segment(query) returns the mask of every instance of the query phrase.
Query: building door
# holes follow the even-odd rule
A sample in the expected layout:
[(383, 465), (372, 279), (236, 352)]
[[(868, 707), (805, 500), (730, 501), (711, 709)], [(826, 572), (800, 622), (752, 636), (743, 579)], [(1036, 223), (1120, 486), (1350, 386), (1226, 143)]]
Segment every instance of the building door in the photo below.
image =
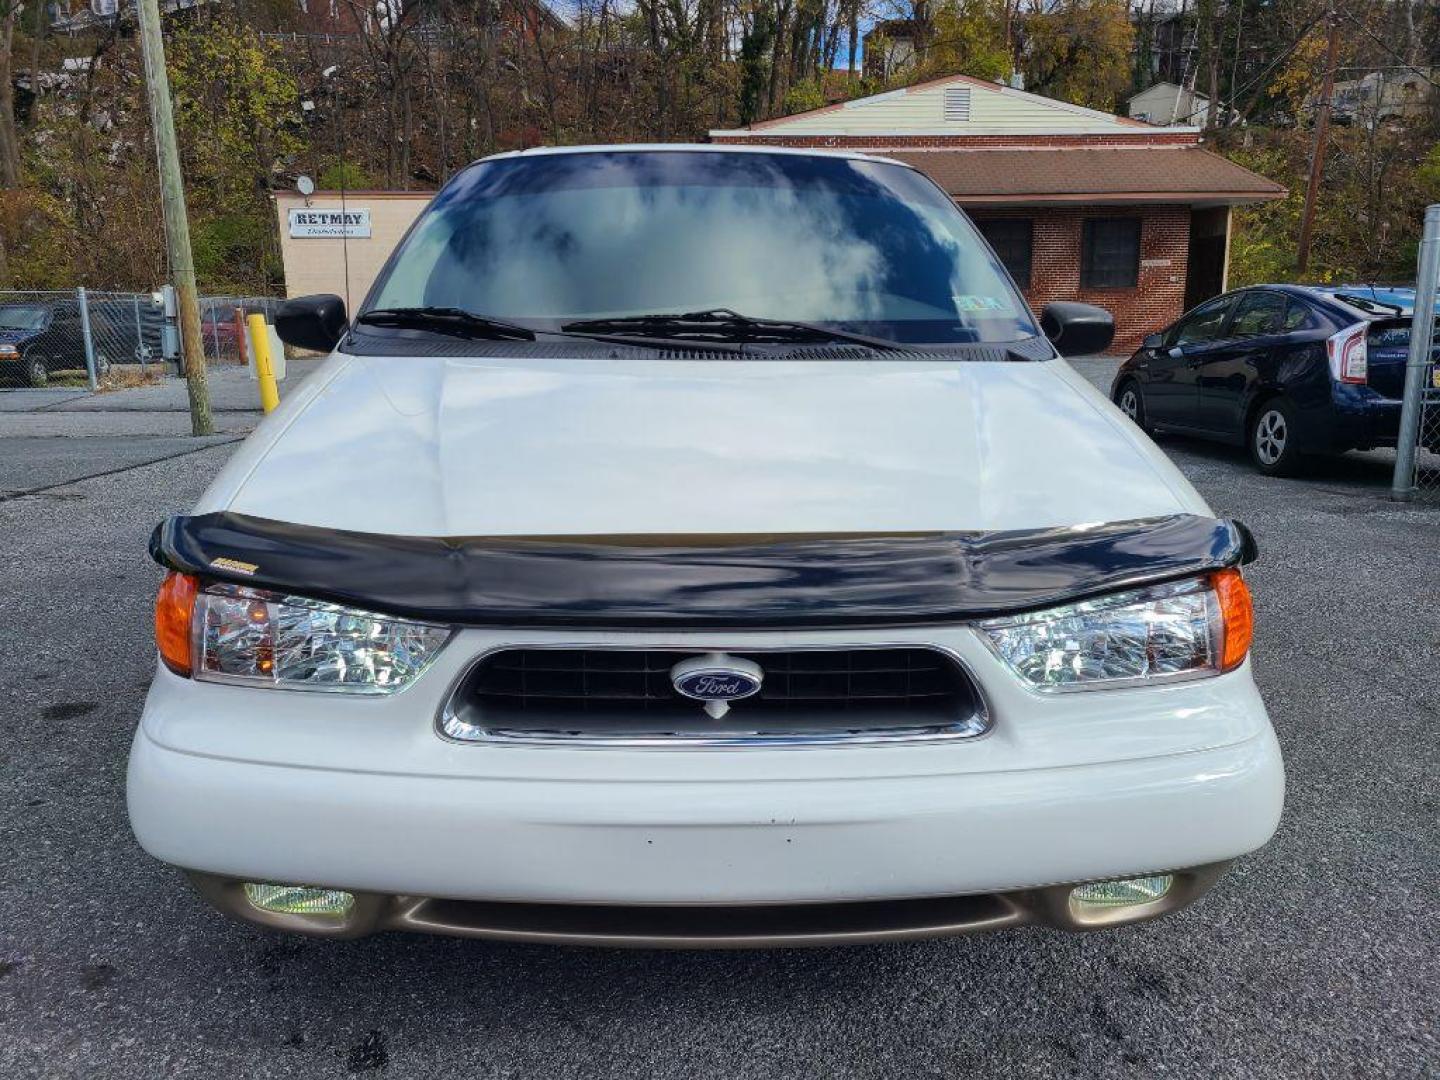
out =
[(1191, 213), (1185, 299), (1185, 307), (1187, 311), (1208, 299), (1221, 293), (1225, 290), (1229, 211), (1227, 207), (1194, 208)]

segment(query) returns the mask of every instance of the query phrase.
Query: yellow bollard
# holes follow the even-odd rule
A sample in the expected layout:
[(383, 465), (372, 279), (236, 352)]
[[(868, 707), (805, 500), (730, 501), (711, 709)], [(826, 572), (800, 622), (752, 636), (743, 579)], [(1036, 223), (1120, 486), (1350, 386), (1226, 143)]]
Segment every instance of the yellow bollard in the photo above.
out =
[(247, 318), (251, 346), (254, 353), (262, 407), (266, 414), (272, 411), (279, 405), (279, 398), (270, 351), (268, 329), (264, 316), (260, 314), (251, 314)]

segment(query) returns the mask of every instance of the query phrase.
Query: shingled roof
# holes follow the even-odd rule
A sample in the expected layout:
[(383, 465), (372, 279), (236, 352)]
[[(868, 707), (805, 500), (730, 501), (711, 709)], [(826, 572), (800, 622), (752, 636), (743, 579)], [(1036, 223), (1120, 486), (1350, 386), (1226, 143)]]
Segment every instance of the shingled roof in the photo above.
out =
[(922, 150), (885, 150), (879, 152), (922, 170), (962, 205), (1023, 201), (1027, 203), (1180, 202), (1240, 203), (1280, 199), (1288, 192), (1281, 185), (1200, 147), (1126, 148), (1073, 146), (1014, 149), (973, 148)]

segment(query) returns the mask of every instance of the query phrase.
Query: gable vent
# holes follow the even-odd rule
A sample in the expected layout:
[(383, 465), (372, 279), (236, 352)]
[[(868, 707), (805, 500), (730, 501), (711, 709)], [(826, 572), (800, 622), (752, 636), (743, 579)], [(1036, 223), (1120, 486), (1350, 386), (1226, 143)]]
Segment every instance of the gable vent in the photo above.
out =
[(948, 122), (968, 122), (971, 118), (971, 88), (952, 88), (944, 90), (943, 103), (943, 119)]

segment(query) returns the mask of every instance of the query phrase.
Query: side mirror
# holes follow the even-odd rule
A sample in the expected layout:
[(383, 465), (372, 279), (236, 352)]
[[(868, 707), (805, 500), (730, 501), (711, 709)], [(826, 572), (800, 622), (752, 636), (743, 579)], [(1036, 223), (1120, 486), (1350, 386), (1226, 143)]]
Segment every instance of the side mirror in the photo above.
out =
[(1160, 350), (1163, 344), (1163, 335), (1160, 333), (1154, 333), (1145, 337), (1142, 342), (1142, 349), (1149, 351), (1156, 351)]
[(287, 344), (317, 352), (328, 353), (333, 350), (343, 336), (348, 326), (344, 301), (338, 296), (329, 293), (288, 299), (277, 309), (274, 320), (277, 336)]
[(1102, 352), (1114, 339), (1114, 317), (1103, 308), (1083, 303), (1057, 301), (1046, 305), (1040, 316), (1041, 329), (1062, 356), (1079, 356)]

